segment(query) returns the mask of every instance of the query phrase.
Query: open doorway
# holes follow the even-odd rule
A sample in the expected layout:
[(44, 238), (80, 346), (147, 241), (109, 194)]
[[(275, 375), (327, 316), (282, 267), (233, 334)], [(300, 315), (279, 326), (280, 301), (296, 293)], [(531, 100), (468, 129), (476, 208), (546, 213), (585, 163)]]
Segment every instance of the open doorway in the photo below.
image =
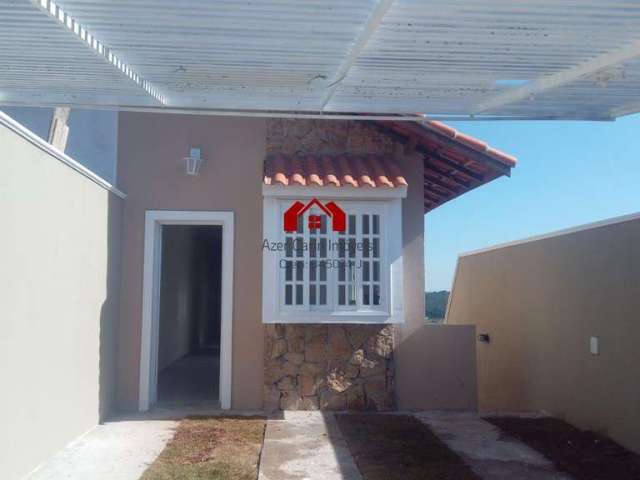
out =
[[(229, 212), (150, 210), (145, 213), (145, 236), (142, 323), (140, 352), (139, 409), (144, 412), (157, 403), (191, 404), (217, 402), (222, 409), (231, 409), (233, 268), (234, 248), (234, 213)], [(164, 326), (161, 333), (161, 309)], [(159, 398), (159, 385), (162, 390), (162, 399)]]
[(159, 299), (158, 378), (157, 400), (159, 404), (186, 404), (217, 403), (219, 399), (221, 308), (222, 225), (163, 225), (162, 230), (162, 254)]

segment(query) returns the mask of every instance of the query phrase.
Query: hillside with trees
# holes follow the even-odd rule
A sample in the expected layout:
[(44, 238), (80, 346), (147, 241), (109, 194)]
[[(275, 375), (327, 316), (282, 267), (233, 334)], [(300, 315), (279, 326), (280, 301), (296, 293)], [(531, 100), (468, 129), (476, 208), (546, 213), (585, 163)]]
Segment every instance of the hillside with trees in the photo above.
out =
[(429, 321), (438, 322), (442, 321), (446, 314), (447, 305), (450, 292), (446, 290), (441, 291), (425, 292), (425, 316)]

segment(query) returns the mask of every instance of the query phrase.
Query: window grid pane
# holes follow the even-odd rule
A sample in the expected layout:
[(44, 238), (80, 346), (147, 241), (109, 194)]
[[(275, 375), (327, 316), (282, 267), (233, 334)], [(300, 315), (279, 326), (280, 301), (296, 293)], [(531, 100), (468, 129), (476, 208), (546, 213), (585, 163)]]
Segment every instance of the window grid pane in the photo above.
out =
[(338, 274), (337, 278), (338, 302), (338, 307), (348, 307), (352, 308), (357, 306), (357, 259), (358, 255), (357, 220), (357, 216), (350, 214), (347, 218), (346, 232), (340, 233), (338, 241)]
[[(367, 233), (363, 230), (361, 237), (362, 246), (361, 279), (362, 304), (364, 308), (381, 305), (380, 264), (380, 218), (379, 214), (362, 214), (362, 224), (368, 226), (370, 220), (372, 225), (371, 232), (367, 227)], [(370, 273), (373, 269), (373, 275)]]
[(290, 307), (300, 307), (304, 305), (304, 297), (303, 292), (305, 279), (304, 256), (304, 237), (300, 235), (301, 223), (299, 220), (298, 225), (298, 231), (293, 235), (289, 235), (285, 236), (284, 257), (284, 282), (283, 301), (285, 306)]
[(305, 216), (305, 224), (308, 230), (309, 246), (309, 266), (310, 270), (309, 279), (309, 305), (311, 309), (326, 309), (328, 303), (326, 294), (328, 282), (327, 272), (328, 252), (329, 243), (331, 239), (328, 232), (330, 231), (328, 227), (329, 217), (320, 210), (314, 207)]
[(294, 237), (286, 236), (285, 241), (284, 255), (285, 259), (284, 265), (285, 267), (285, 273), (284, 278), (285, 282), (284, 295), (284, 305), (289, 306), (293, 306), (294, 272), (294, 263), (291, 259), (294, 254)]

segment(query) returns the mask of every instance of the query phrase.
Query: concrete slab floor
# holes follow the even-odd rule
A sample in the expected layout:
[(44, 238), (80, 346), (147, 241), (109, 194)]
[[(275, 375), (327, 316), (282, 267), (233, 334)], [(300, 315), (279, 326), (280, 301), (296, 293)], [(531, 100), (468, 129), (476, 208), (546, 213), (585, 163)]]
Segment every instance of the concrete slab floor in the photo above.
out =
[(477, 475), (486, 480), (569, 480), (570, 477), (556, 471), (552, 463), (539, 453), (519, 441), (504, 437), (498, 428), (483, 420), (478, 414), (472, 413), (448, 412), (424, 412), (414, 414), (420, 420), (428, 426), (434, 433), (463, 459), (473, 470)]
[(259, 480), (361, 480), (360, 474), (341, 434), (333, 414), (328, 412), (294, 411), (286, 411), (281, 418), (268, 420), (260, 463)]

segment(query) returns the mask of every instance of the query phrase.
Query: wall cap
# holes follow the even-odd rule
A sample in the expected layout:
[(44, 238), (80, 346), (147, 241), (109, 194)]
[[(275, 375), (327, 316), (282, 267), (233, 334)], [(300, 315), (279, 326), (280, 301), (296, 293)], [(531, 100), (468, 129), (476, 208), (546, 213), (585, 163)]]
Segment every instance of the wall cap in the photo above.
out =
[(35, 146), (85, 177), (122, 199), (126, 198), (126, 194), (104, 179), (79, 163), (38, 136), (33, 132), (0, 110), (0, 124), (17, 134)]
[(462, 253), (457, 256), (460, 258), (480, 254), (492, 251), (534, 242), (537, 241), (558, 237), (608, 226), (640, 219), (640, 211), (636, 213), (615, 217), (563, 229), (529, 237), (522, 239), (503, 243), (483, 248)]

